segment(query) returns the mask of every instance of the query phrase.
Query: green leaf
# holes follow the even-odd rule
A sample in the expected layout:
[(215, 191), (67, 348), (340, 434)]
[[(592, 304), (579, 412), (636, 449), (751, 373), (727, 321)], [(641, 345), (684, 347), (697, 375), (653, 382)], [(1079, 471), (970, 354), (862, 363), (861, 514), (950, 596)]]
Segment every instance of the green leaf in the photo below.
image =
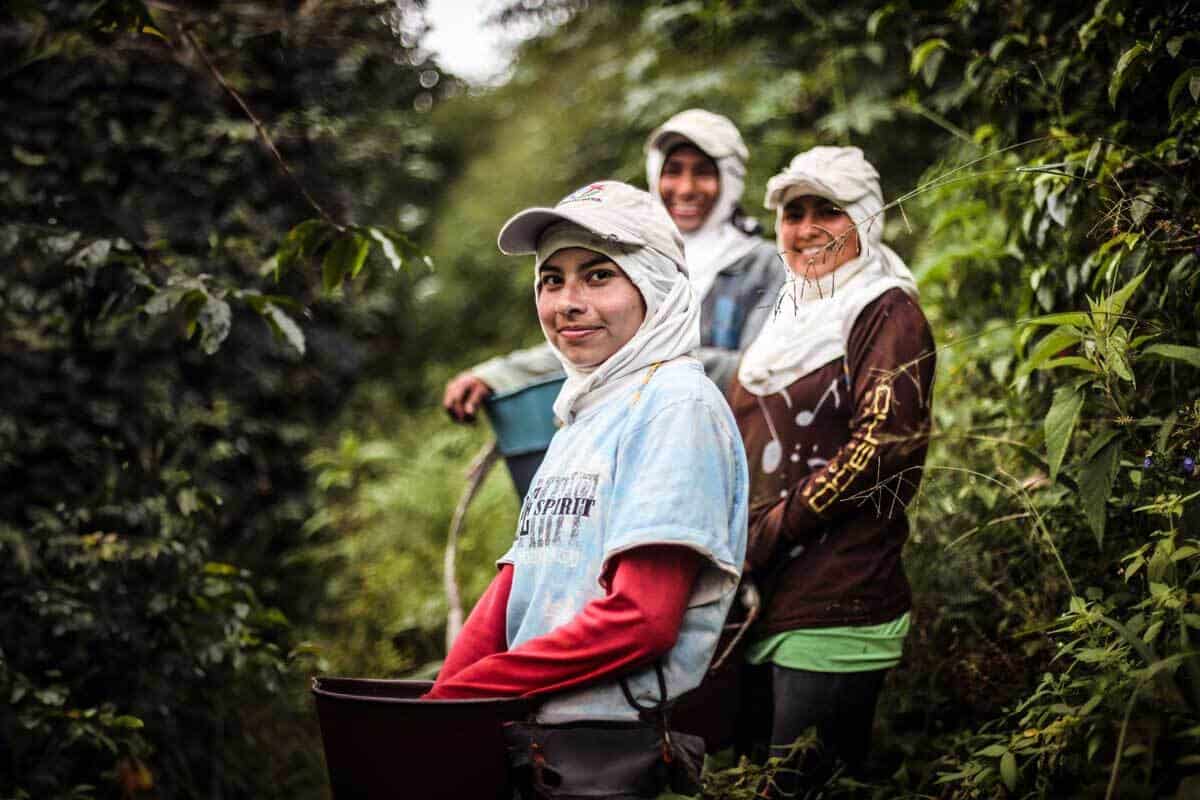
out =
[(394, 271), (399, 271), (403, 266), (403, 259), (399, 254), (393, 241), (390, 237), (378, 228), (372, 227), (367, 229), (370, 236), (379, 242), (382, 253)]
[(335, 289), (339, 288), (344, 277), (343, 264), (345, 253), (340, 251), (344, 249), (336, 241), (327, 252), (322, 263), (322, 280), (323, 290), (327, 293), (332, 293)]
[(1172, 562), (1177, 562), (1194, 556), (1198, 553), (1200, 553), (1200, 549), (1194, 546), (1188, 545), (1187, 546), (1181, 547), (1172, 554), (1171, 559)]
[(337, 230), (331, 225), (322, 219), (308, 219), (291, 228), (276, 254), (276, 280), (282, 270), (290, 268), (295, 261), (313, 257)]
[(1019, 776), (1015, 756), (1011, 751), (1006, 751), (1000, 760), (1000, 775), (1005, 785), (1010, 792), (1015, 792)]
[(1084, 394), (1071, 386), (1064, 386), (1056, 390), (1053, 401), (1044, 421), (1044, 430), (1050, 481), (1056, 479), (1084, 402)]
[(1089, 324), (1089, 315), (1085, 312), (1066, 312), (1037, 316), (1021, 322), (1022, 326), (1066, 325), (1085, 326)]
[(1168, 110), (1173, 112), (1179, 96), (1186, 87), (1189, 90), (1194, 102), (1197, 101), (1197, 92), (1195, 88), (1196, 82), (1200, 80), (1200, 67), (1191, 67), (1180, 74), (1173, 83), (1169, 91), (1168, 98)]
[(352, 238), (352, 244), (354, 248), (353, 254), (351, 258), (349, 274), (351, 279), (357, 277), (364, 265), (370, 249), (370, 241), (365, 237), (355, 234)]
[(1154, 207), (1153, 198), (1146, 195), (1139, 195), (1133, 199), (1130, 205), (1130, 215), (1135, 225), (1141, 225)]
[(1109, 84), (1108, 93), (1110, 104), (1115, 108), (1117, 98), (1119, 94), (1129, 77), (1131, 67), (1141, 59), (1149, 52), (1147, 47), (1139, 42), (1128, 49), (1121, 55)]
[(1148, 347), (1141, 351), (1141, 355), (1165, 359), (1181, 361), (1193, 367), (1200, 368), (1200, 348), (1170, 344), (1156, 344)]
[(974, 752), (974, 755), (991, 758), (996, 758), (1001, 756), (1009, 750), (1003, 744), (992, 744)]
[(1028, 36), (1024, 34), (1008, 34), (995, 41), (989, 50), (989, 58), (993, 61), (998, 61), (1010, 44), (1017, 43), (1028, 48), (1029, 41)]
[(889, 17), (895, 13), (896, 9), (893, 4), (889, 4), (876, 10), (869, 16), (866, 27), (866, 30), (869, 37), (874, 38), (877, 36), (880, 25)]
[[(1100, 301), (1093, 312), (1094, 317), (1098, 311), (1101, 315), (1111, 316), (1118, 316), (1123, 313), (1126, 303), (1144, 279), (1150, 269), (1146, 269), (1140, 273), (1122, 288)], [(1099, 322), (1101, 327), (1107, 324), (1111, 320), (1104, 319)]]
[(1158, 450), (1165, 450), (1170, 436), (1176, 426), (1178, 419), (1178, 412), (1172, 411), (1163, 421), (1160, 427), (1157, 435), (1156, 446)]
[(1034, 348), (1027, 359), (1020, 364), (1016, 372), (1015, 378), (1019, 379), (1042, 367), (1044, 363), (1064, 350), (1078, 345), (1083, 338), (1079, 331), (1067, 326), (1060, 326), (1043, 337)]
[(222, 343), (228, 336), (231, 326), (231, 309), (225, 301), (209, 296), (197, 315), (197, 321), (201, 329), (201, 347), (204, 352), (209, 355), (216, 353)]
[(188, 292), (191, 288), (180, 286), (168, 286), (157, 291), (143, 306), (143, 311), (152, 315), (159, 315), (168, 313), (173, 310)]
[(932, 86), (945, 51), (950, 46), (944, 38), (934, 38), (924, 42), (914, 49), (910, 62), (910, 74), (915, 76), (920, 72), (928, 86)]
[(90, 270), (104, 265), (107, 261), (112, 248), (113, 242), (108, 239), (99, 239), (92, 242), (77, 252), (68, 260), (68, 264)]
[(144, 728), (144, 722), (140, 719), (134, 716), (128, 715), (121, 715), (114, 718), (111, 723), (112, 727), (124, 728), (134, 730)]
[(1077, 716), (1085, 717), (1093, 712), (1100, 704), (1104, 700), (1104, 695), (1101, 693), (1097, 693), (1087, 700), (1077, 713)]
[(44, 155), (27, 150), (16, 145), (12, 145), (11, 152), (14, 160), (23, 165), (34, 167), (46, 165), (49, 159)]
[(1102, 547), (1107, 518), (1107, 504), (1119, 469), (1122, 441), (1117, 431), (1108, 431), (1094, 442), (1085, 456), (1085, 462), (1078, 475), (1078, 486), (1081, 505), (1086, 519), (1096, 538), (1098, 546)]
[(1090, 149), (1084, 167), (1084, 175), (1090, 174), (1103, 152), (1104, 146), (1102, 141), (1097, 140)]
[(323, 286), (326, 292), (330, 292), (339, 287), (345, 277), (355, 277), (361, 269), (369, 252), (369, 240), (357, 233), (347, 232), (337, 238), (325, 254), (322, 265)]
[(1125, 355), (1128, 350), (1129, 338), (1127, 329), (1119, 325), (1110, 330), (1104, 350), (1107, 364), (1120, 378), (1128, 382), (1133, 382), (1133, 375)]
[(1038, 369), (1044, 371), (1049, 371), (1062, 367), (1070, 367), (1096, 374), (1101, 372), (1100, 368), (1094, 363), (1088, 359), (1080, 356), (1069, 356), (1065, 357), (1050, 359), (1041, 364)]
[(263, 309), (263, 315), (276, 335), (282, 337), (301, 357), (305, 352), (305, 336), (295, 321), (276, 305), (269, 302)]
[(189, 516), (200, 508), (199, 499), (196, 491), (192, 486), (178, 490), (176, 497), (176, 501), (180, 512), (185, 516)]
[(1084, 648), (1073, 654), (1076, 660), (1085, 663), (1100, 663), (1112, 659), (1112, 652), (1102, 648)]

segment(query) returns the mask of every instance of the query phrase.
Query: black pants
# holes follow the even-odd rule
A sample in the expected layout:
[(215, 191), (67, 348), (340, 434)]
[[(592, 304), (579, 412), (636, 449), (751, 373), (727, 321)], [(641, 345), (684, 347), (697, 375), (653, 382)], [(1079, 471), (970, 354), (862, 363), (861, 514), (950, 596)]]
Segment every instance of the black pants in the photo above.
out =
[[(809, 728), (816, 728), (821, 744), (819, 752), (800, 755), (789, 767), (798, 771), (782, 771), (776, 775), (773, 797), (804, 796), (808, 789), (823, 785), (841, 763), (850, 775), (860, 770), (869, 751), (876, 704), (887, 670), (847, 673), (828, 673), (791, 669), (774, 665), (748, 667), (742, 742), (746, 744), (758, 742), (758, 755), (784, 755)], [(761, 745), (764, 739), (770, 744), (769, 754)]]

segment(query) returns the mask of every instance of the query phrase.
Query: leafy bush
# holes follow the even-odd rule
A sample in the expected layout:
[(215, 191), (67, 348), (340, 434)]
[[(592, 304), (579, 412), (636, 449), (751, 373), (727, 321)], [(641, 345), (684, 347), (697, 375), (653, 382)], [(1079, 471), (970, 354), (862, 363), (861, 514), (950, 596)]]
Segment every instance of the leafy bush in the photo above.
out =
[[(313, 509), (305, 461), (358, 378), (377, 367), (365, 339), (391, 333), (389, 313), (407, 303), (395, 265), (407, 243), (399, 210), (405, 197), (382, 201), (384, 192), (428, 190), (432, 177), (413, 163), (433, 147), (413, 106), (426, 63), (374, 11), (398, 15), (403, 6), (332, 3), (298, 13), (273, 4), (217, 3), (155, 8), (124, 2), (10, 4), (2, 28), (6, 67), (0, 109), (8, 159), (0, 170), (0, 200), (9, 211), (0, 230), (0, 376), (8, 387), (0, 407), (0, 685), (0, 797), (291, 797), (320, 791), (322, 780), (311, 729), (290, 711), (306, 675), (292, 664), (293, 623), (316, 615), (326, 577), (290, 555), (309, 540), (302, 528)], [(313, 213), (329, 236), (288, 262), (286, 231)], [(382, 270), (348, 283), (361, 266), (367, 238)], [(399, 142), (399, 159), (380, 170), (376, 156)], [(371, 105), (346, 105), (350, 87), (372, 94)], [(366, 130), (351, 148), (329, 134)], [(338, 187), (355, 178), (359, 196)], [(270, 136), (256, 114), (278, 125)]]

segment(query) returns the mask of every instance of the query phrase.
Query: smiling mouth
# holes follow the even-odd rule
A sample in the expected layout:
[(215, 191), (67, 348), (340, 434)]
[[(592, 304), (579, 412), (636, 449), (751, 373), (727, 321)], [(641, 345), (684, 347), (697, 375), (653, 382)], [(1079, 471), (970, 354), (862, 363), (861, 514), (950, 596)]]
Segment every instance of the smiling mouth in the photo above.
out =
[(703, 207), (698, 205), (685, 205), (673, 204), (670, 209), (673, 214), (684, 216), (695, 216), (700, 215), (703, 211)]
[(585, 338), (591, 334), (598, 332), (601, 329), (593, 327), (572, 327), (570, 328), (562, 328), (558, 330), (559, 335), (568, 341), (576, 341)]
[(798, 255), (806, 257), (816, 257), (828, 253), (829, 245), (820, 245), (818, 246), (812, 246), (800, 249), (795, 251)]

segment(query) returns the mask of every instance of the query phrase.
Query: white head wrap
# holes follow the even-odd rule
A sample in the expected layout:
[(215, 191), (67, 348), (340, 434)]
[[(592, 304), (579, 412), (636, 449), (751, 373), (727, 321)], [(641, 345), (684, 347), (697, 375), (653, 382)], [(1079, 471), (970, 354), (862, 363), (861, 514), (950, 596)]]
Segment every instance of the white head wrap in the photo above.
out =
[(718, 170), (720, 189), (713, 208), (697, 230), (683, 233), (690, 276), (698, 298), (704, 299), (720, 270), (750, 253), (758, 243), (758, 238), (745, 232), (733, 224), (733, 216), (743, 193), (748, 152), (736, 127), (726, 117), (700, 109), (689, 109), (675, 115), (649, 135), (645, 148), (647, 179), (650, 192), (658, 202), (662, 202), (659, 185), (663, 165), (671, 150), (683, 144), (694, 146), (715, 162)]
[[(900, 257), (883, 243), (883, 200), (878, 173), (857, 147), (817, 147), (796, 156), (785, 170), (769, 179), (764, 206), (777, 211), (776, 240), (781, 252), (785, 250), (780, 224), (786, 204), (797, 196), (814, 195), (837, 202), (855, 224), (861, 253), (822, 278), (813, 279), (793, 273), (780, 291), (775, 311), (743, 356), (737, 380), (752, 394), (763, 395), (774, 393), (836, 358), (843, 357), (849, 332), (862, 309), (888, 290), (899, 287), (915, 299), (918, 293), (914, 277)], [(816, 257), (834, 258), (833, 253)]]
[(562, 364), (568, 378), (554, 404), (555, 415), (568, 425), (580, 413), (633, 381), (642, 379), (641, 372), (653, 364), (687, 356), (700, 345), (700, 305), (689, 282), (685, 265), (650, 246), (632, 246), (605, 240), (571, 222), (560, 222), (545, 230), (538, 241), (535, 269), (535, 297), (538, 267), (554, 253), (565, 248), (580, 247), (605, 255), (621, 268), (640, 292), (646, 305), (646, 317), (633, 337), (601, 364), (590, 368), (577, 368), (551, 342), (550, 346)]

